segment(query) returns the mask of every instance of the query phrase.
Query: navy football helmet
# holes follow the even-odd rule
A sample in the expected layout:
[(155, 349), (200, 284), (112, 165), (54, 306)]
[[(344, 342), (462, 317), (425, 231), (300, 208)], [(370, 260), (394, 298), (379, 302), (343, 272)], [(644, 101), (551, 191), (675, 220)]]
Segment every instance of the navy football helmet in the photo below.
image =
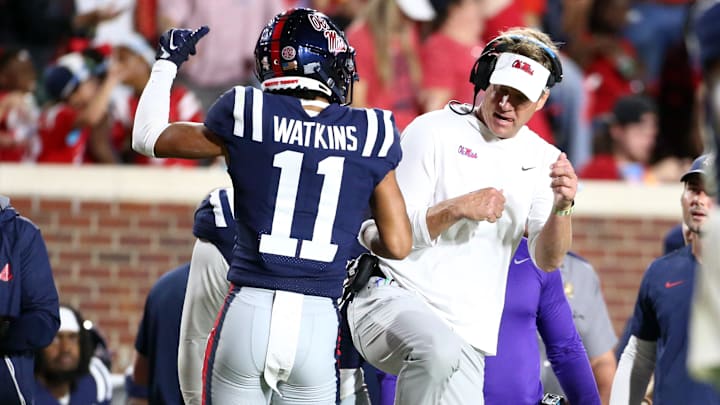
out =
[(358, 79), (355, 67), (355, 51), (349, 44), (343, 32), (324, 14), (311, 9), (298, 8), (289, 10), (274, 17), (262, 31), (255, 49), (256, 75), (261, 82), (263, 91), (276, 91), (297, 90), (323, 93), (332, 102), (346, 105), (351, 103), (353, 82)]

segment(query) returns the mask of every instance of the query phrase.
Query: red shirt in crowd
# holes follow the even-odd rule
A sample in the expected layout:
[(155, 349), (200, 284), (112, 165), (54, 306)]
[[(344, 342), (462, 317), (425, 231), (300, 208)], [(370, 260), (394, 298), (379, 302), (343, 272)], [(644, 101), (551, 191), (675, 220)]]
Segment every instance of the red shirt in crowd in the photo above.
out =
[[(368, 87), (366, 105), (376, 108), (380, 108), (392, 111), (398, 128), (401, 132), (411, 121), (422, 112), (417, 97), (419, 89), (414, 86), (410, 77), (409, 66), (400, 45), (397, 41), (391, 42), (391, 56), (392, 82), (388, 87), (383, 84), (376, 65), (375, 46), (372, 34), (367, 24), (361, 23), (350, 28), (347, 34), (348, 41), (356, 50), (356, 65), (360, 80)], [(419, 36), (415, 33), (411, 46), (416, 50), (414, 54), (419, 54), (420, 50)]]
[(438, 88), (449, 89), (451, 93), (450, 100), (455, 100), (465, 103), (472, 103), (473, 93), (473, 86), (469, 81), (469, 73), (476, 60), (482, 52), (483, 48), (480, 44), (469, 46), (458, 42), (443, 33), (438, 31), (429, 36), (422, 45), (421, 52), (421, 62), (423, 70), (423, 88)]
[[(597, 55), (590, 63), (585, 70), (586, 76), (596, 75), (599, 81), (591, 96), (591, 105), (590, 110), (591, 118), (595, 118), (603, 114), (610, 112), (618, 99), (622, 97), (633, 93), (632, 85), (632, 80), (622, 74), (621, 67), (622, 63), (617, 59), (604, 55)], [(638, 60), (634, 47), (629, 41), (618, 39), (617, 44), (623, 56), (619, 59), (629, 62)]]
[(583, 179), (598, 180), (621, 180), (622, 178), (615, 159), (611, 154), (599, 154), (592, 157), (591, 160), (584, 165), (579, 172), (579, 177)]
[(65, 163), (79, 164), (83, 163), (84, 159), (87, 141), (90, 133), (88, 128), (77, 128), (75, 124), (78, 116), (78, 111), (64, 103), (58, 103), (42, 111), (40, 118), (38, 131), (42, 145), (40, 154), (38, 158), (38, 162), (45, 163)]

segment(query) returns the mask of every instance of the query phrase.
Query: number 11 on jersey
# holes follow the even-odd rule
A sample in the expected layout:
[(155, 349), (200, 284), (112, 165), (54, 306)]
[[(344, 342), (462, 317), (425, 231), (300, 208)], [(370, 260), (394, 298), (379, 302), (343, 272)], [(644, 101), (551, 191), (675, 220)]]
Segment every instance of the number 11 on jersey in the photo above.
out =
[[(303, 153), (292, 151), (285, 151), (274, 155), (273, 166), (281, 169), (272, 224), (271, 233), (261, 235), (259, 252), (292, 257), (296, 256), (298, 239), (290, 237), (302, 166)], [(331, 156), (324, 159), (318, 163), (317, 173), (324, 176), (312, 237), (312, 240), (302, 240), (299, 254), (299, 258), (326, 262), (333, 262), (338, 246), (331, 243), (332, 231), (336, 215), (344, 165), (344, 157)]]

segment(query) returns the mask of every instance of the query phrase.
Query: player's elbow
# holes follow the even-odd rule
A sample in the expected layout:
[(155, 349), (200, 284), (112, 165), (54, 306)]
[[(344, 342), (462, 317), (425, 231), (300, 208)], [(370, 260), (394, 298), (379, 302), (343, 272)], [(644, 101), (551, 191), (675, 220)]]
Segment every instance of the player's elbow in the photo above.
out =
[(133, 127), (132, 136), (132, 146), (133, 150), (143, 155), (150, 157), (155, 157), (155, 145), (158, 139), (168, 124), (160, 126), (144, 125), (140, 125), (136, 122)]
[(389, 238), (383, 238), (383, 242), (386, 248), (386, 258), (396, 260), (400, 260), (405, 258), (409, 254), (412, 247), (412, 240), (411, 235), (394, 235)]

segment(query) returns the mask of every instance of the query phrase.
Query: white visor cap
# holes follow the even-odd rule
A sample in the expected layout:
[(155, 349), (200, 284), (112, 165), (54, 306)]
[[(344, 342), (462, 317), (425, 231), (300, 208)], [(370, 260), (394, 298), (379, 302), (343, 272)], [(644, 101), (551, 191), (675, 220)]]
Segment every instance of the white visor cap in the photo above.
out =
[(61, 306), (59, 309), (60, 321), (60, 326), (58, 332), (76, 332), (76, 333), (80, 331), (80, 326), (74, 313), (69, 308)]
[(489, 80), (491, 84), (507, 86), (515, 89), (523, 93), (531, 102), (537, 102), (546, 86), (550, 71), (537, 61), (522, 55), (511, 53), (503, 53), (498, 56), (495, 66)]

